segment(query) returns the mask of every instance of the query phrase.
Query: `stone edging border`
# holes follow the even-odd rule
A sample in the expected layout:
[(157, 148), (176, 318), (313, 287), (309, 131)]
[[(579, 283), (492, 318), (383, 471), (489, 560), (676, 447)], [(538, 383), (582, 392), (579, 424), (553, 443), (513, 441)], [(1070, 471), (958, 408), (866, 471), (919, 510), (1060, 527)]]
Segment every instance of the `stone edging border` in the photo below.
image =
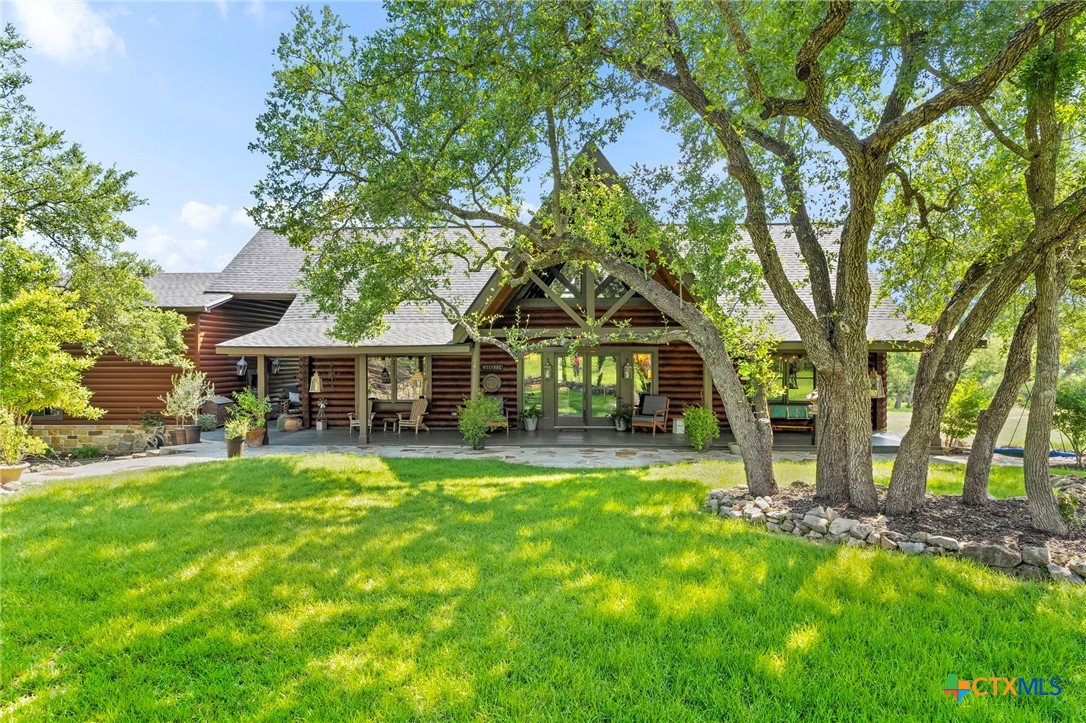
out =
[(740, 519), (765, 528), (770, 532), (789, 535), (814, 542), (834, 542), (857, 548), (878, 547), (887, 550), (898, 550), (906, 554), (935, 556), (960, 555), (1012, 576), (1038, 580), (1046, 578), (1081, 585), (1086, 577), (1086, 559), (1074, 558), (1061, 565), (1054, 561), (1047, 547), (1024, 546), (1019, 550), (1008, 546), (983, 543), (960, 542), (954, 538), (919, 532), (909, 535), (842, 517), (832, 507), (816, 506), (803, 514), (775, 508), (772, 497), (752, 497), (747, 493), (737, 494), (734, 490), (716, 489), (709, 492), (705, 502), (706, 509), (723, 518)]

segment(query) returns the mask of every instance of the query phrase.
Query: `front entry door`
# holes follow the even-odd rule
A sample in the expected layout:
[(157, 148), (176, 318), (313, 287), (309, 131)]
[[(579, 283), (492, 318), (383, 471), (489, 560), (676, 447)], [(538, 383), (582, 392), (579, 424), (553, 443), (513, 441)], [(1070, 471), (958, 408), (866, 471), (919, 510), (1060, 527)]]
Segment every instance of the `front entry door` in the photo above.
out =
[(556, 427), (605, 426), (611, 424), (609, 415), (618, 400), (620, 379), (620, 352), (598, 354), (590, 353), (571, 355), (554, 352), (549, 355), (552, 372), (547, 397), (553, 398), (554, 421)]

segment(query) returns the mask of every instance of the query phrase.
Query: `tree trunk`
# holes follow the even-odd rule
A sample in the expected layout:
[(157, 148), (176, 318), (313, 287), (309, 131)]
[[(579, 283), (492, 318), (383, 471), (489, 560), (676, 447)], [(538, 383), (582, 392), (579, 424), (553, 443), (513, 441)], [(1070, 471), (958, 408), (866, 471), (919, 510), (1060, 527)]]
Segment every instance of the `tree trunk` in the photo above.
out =
[(938, 440), (941, 417), (953, 387), (953, 382), (931, 376), (929, 384), (923, 385), (923, 380), (928, 377), (924, 366), (935, 363), (928, 355), (934, 353), (930, 346), (923, 354), (918, 368), (917, 385), (913, 394), (913, 405), (909, 428), (903, 437), (893, 467), (889, 491), (883, 509), (888, 514), (896, 515), (912, 513), (922, 504), (925, 491), (931, 445)]
[(978, 423), (966, 469), (966, 474), (962, 498), (965, 504), (979, 506), (987, 504), (988, 484), (994, 451), (998, 437), (1019, 395), (1022, 385), (1029, 379), (1032, 353), (1036, 330), (1035, 303), (1030, 303), (1018, 322), (1012, 338), (1001, 382), (989, 406), (978, 415)]
[(850, 505), (864, 512), (878, 512), (878, 499), (873, 480), (872, 437), (870, 386), (867, 370), (866, 334), (863, 341), (863, 356), (853, 354), (846, 367), (846, 384), (847, 398), (848, 478)]
[(831, 504), (845, 504), (849, 503), (847, 424), (847, 403), (843, 374), (830, 371), (818, 371), (819, 409), (816, 419), (817, 430), (816, 497)]
[(772, 463), (772, 431), (767, 414), (756, 415), (730, 357), (719, 339), (707, 339), (695, 337), (694, 344), (708, 368), (725, 408), (729, 423), (739, 445), (744, 464), (745, 477), (751, 496), (773, 495), (778, 491)]
[(1056, 391), (1059, 374), (1059, 299), (1061, 291), (1058, 250), (1050, 250), (1043, 258), (1035, 273), (1036, 287), (1037, 346), (1035, 380), (1030, 404), (1024, 448), (1024, 462), (1025, 484), (1032, 522), (1036, 529), (1061, 535), (1068, 534), (1068, 525), (1061, 517), (1049, 477), (1049, 457)]

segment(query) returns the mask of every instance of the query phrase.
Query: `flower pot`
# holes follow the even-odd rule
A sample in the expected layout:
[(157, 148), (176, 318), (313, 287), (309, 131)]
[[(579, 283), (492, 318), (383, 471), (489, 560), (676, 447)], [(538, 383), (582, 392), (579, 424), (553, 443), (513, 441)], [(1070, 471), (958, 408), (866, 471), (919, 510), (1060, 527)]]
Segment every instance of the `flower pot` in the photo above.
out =
[(537, 430), (538, 424), (538, 418), (525, 418), (524, 422), (525, 424), (525, 429), (529, 432), (533, 432)]
[(741, 456), (741, 446), (737, 443), (729, 443), (728, 446), (729, 452), (734, 455)]
[(201, 442), (201, 428), (197, 425), (187, 425), (183, 427), (186, 437), (186, 443), (191, 444)]
[(226, 439), (226, 445), (227, 457), (230, 458), (238, 457), (242, 456), (243, 451), (243, 447), (245, 440), (241, 438), (235, 439)]
[(167, 435), (166, 440), (169, 445), (179, 445), (188, 443), (188, 438), (185, 428), (181, 427), (178, 427), (167, 430), (166, 435)]
[(623, 432), (627, 430), (627, 425), (626, 421), (622, 419), (617, 419), (619, 420), (615, 420), (614, 424), (616, 431)]
[(325, 420), (319, 420), (315, 422), (315, 427), (317, 431), (325, 431), (328, 427), (328, 422)]
[(265, 440), (266, 428), (261, 427), (261, 428), (251, 430), (246, 433), (245, 442), (254, 447), (263, 445)]
[(24, 470), (29, 466), (25, 463), (11, 465), (0, 465), (0, 484), (5, 484), (11, 482), (15, 482), (19, 480)]
[(699, 451), (704, 452), (708, 452), (712, 445), (712, 439), (710, 438), (704, 441)]
[(672, 430), (674, 434), (679, 435), (685, 435), (685, 420), (680, 418), (673, 421), (673, 426)]

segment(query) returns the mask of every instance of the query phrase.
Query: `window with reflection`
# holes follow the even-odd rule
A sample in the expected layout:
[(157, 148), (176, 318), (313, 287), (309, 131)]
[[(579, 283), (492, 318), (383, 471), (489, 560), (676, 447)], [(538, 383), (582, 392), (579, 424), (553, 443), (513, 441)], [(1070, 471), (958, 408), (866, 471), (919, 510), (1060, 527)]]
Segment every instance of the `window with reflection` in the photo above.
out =
[(534, 405), (542, 406), (542, 363), (541, 354), (535, 353), (526, 355), (523, 359), (523, 398), (525, 409)]
[(793, 357), (782, 360), (782, 383), (786, 400), (791, 403), (808, 401), (808, 397), (813, 391), (815, 387), (815, 370), (812, 363), (805, 357)]
[(635, 377), (632, 403), (635, 408), (639, 410), (642, 396), (653, 394), (653, 382), (654, 378), (653, 357), (652, 353), (633, 353), (632, 358)]
[(393, 402), (414, 400), (424, 396), (426, 378), (423, 357), (413, 356), (404, 356), (394, 357), (388, 356), (378, 357), (370, 356), (367, 361), (368, 380), (369, 388), (367, 397), (374, 399)]

